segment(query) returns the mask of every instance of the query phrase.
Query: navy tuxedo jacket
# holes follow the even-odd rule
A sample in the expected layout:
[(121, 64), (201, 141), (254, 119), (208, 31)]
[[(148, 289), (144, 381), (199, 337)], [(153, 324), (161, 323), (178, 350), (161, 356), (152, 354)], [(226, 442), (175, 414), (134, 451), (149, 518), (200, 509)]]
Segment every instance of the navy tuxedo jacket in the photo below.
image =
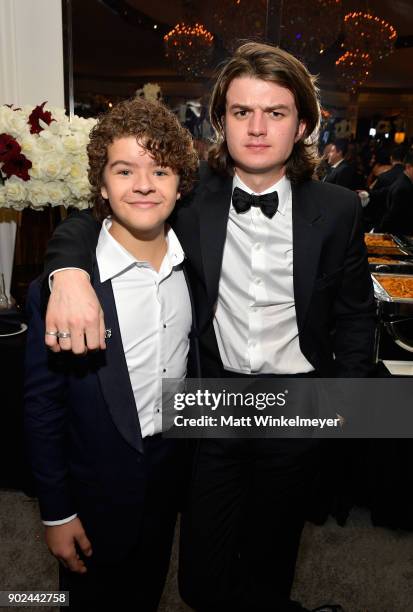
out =
[[(42, 520), (59, 520), (77, 512), (93, 545), (95, 559), (122, 557), (138, 537), (141, 521), (146, 484), (150, 468), (147, 464), (135, 401), (126, 364), (112, 289), (111, 280), (101, 283), (96, 265), (92, 277), (92, 282), (105, 314), (106, 327), (113, 332), (105, 350), (78, 356), (67, 353), (52, 354), (44, 344), (45, 326), (41, 315), (40, 282), (36, 280), (29, 289), (28, 302), (29, 327), (26, 353), (25, 412), (25, 427), (30, 459), (37, 487)], [(164, 460), (168, 453), (175, 453), (177, 440), (163, 440), (158, 449), (159, 461)], [(171, 496), (179, 496), (178, 489), (183, 483), (186, 474), (176, 474), (171, 461)], [(192, 355), (197, 354), (197, 348), (192, 346)]]
[[(371, 371), (375, 324), (375, 307), (373, 290), (368, 265), (362, 225), (362, 210), (358, 195), (341, 186), (315, 181), (306, 181), (292, 186), (293, 254), (294, 294), (301, 351), (321, 376), (367, 376)], [(186, 257), (186, 269), (193, 294), (199, 340), (202, 376), (219, 378), (222, 368), (212, 323), (216, 305), (232, 190), (232, 176), (219, 176), (205, 163), (201, 163), (198, 183), (194, 191), (175, 208), (171, 223), (183, 247)], [(47, 248), (45, 274), (62, 267), (74, 266), (90, 271), (100, 228), (89, 213), (79, 213), (69, 218), (58, 227)]]

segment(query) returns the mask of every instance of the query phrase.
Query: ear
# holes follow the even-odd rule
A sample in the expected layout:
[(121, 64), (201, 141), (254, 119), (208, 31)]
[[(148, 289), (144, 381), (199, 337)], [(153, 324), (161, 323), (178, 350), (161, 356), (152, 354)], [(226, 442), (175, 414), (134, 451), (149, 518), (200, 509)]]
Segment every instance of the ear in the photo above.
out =
[(307, 127), (305, 122), (302, 120), (300, 120), (298, 125), (296, 135), (294, 141), (296, 144), (302, 138), (305, 132), (306, 128)]
[(103, 184), (101, 187), (101, 194), (104, 199), (109, 199), (108, 196), (108, 194), (105, 186)]

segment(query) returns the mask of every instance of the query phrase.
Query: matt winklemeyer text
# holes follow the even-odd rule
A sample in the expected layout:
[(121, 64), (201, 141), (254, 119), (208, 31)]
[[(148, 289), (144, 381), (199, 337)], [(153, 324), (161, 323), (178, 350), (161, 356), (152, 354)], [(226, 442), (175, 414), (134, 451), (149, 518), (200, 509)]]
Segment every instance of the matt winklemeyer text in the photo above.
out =
[(269, 415), (260, 415), (237, 417), (230, 415), (226, 416), (222, 415), (219, 418), (205, 415), (195, 418), (188, 418), (178, 414), (174, 419), (174, 425), (178, 427), (253, 427), (276, 427), (280, 428), (287, 427), (317, 427), (321, 429), (328, 427), (334, 427), (336, 428), (340, 426), (340, 418), (304, 418), (299, 416), (291, 417), (273, 417)]

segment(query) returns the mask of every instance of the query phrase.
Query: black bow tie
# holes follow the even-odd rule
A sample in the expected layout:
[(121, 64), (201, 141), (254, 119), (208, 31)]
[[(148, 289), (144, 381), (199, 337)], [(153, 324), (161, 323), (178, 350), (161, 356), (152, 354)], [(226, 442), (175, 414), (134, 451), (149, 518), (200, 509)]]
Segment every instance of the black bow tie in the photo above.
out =
[(271, 219), (275, 214), (278, 208), (278, 195), (277, 191), (272, 192), (264, 195), (257, 195), (249, 194), (243, 190), (237, 187), (234, 188), (232, 196), (232, 203), (237, 213), (243, 213), (247, 211), (252, 207), (259, 207), (265, 216)]

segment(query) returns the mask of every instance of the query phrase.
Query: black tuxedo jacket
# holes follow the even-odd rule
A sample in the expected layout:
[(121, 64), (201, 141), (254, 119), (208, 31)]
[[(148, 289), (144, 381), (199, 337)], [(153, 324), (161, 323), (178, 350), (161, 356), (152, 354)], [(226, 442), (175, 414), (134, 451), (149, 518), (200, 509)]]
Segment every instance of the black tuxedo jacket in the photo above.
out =
[(386, 203), (390, 188), (403, 173), (403, 164), (397, 163), (389, 170), (379, 175), (374, 185), (369, 194), (370, 196), (369, 202), (364, 211), (364, 215), (366, 222), (366, 230), (369, 230), (375, 226), (377, 232), (386, 212)]
[[(92, 543), (94, 560), (113, 561), (124, 556), (138, 539), (144, 508), (144, 500), (150, 469), (145, 455), (137, 411), (122, 344), (111, 281), (100, 282), (97, 266), (92, 266), (92, 283), (105, 313), (105, 323), (112, 333), (105, 350), (78, 356), (67, 353), (54, 354), (49, 352), (44, 344), (45, 327), (41, 314), (39, 280), (31, 284), (28, 297), (29, 330), (26, 353), (25, 410), (25, 426), (28, 450), (36, 485), (42, 519), (51, 521), (65, 518), (77, 513)], [(179, 462), (181, 441), (163, 440), (151, 455), (152, 460), (166, 462), (171, 473), (165, 475), (170, 491), (164, 494), (171, 505), (183, 502), (180, 498), (186, 475), (184, 457)], [(197, 353), (196, 347), (192, 346), (192, 355)]]
[(387, 199), (387, 209), (381, 223), (377, 229), (378, 231), (409, 235), (413, 234), (413, 183), (405, 173), (402, 173), (392, 186), (390, 187)]
[(354, 190), (359, 188), (358, 181), (357, 173), (354, 165), (344, 160), (336, 167), (331, 169), (324, 179), (324, 182), (330, 183), (342, 186)]
[[(300, 346), (303, 353), (320, 375), (355, 376), (367, 376), (371, 368), (375, 322), (375, 308), (361, 221), (361, 206), (357, 195), (339, 186), (313, 181), (308, 181), (293, 185), (293, 245), (294, 291)], [(232, 177), (218, 175), (205, 164), (201, 164), (198, 184), (193, 193), (177, 206), (171, 221), (185, 252), (187, 271), (193, 295), (200, 346), (202, 376), (217, 377), (221, 375), (221, 363), (212, 323), (217, 300), (220, 275), (232, 189)], [(91, 214), (79, 213), (65, 221), (58, 227), (48, 247), (45, 270), (47, 274), (58, 268), (72, 266), (90, 270), (99, 229)]]

